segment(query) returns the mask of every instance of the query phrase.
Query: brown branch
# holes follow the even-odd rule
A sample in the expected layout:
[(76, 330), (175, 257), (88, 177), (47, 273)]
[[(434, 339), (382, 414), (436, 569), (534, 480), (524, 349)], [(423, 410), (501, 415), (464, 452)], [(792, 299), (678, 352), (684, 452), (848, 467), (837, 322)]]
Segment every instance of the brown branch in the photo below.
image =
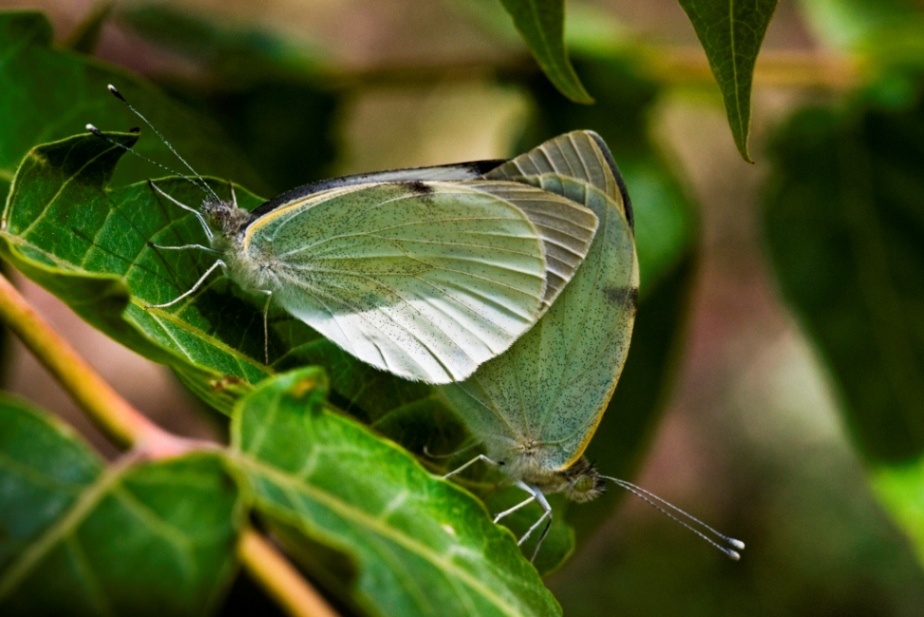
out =
[(336, 613), (316, 590), (306, 583), (302, 576), (265, 538), (251, 529), (243, 531), (238, 544), (238, 556), (247, 568), (248, 572), (278, 604), (284, 608), (288, 614), (294, 617), (338, 617)]

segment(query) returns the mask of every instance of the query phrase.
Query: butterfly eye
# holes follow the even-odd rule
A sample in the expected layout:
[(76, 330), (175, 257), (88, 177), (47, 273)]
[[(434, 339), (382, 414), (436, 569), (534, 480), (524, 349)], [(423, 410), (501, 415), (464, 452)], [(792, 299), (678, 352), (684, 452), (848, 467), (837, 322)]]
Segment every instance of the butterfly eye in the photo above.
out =
[(575, 478), (571, 483), (567, 491), (567, 497), (576, 502), (583, 502), (592, 500), (597, 497), (604, 491), (605, 487), (603, 483), (594, 472), (593, 474), (583, 474)]

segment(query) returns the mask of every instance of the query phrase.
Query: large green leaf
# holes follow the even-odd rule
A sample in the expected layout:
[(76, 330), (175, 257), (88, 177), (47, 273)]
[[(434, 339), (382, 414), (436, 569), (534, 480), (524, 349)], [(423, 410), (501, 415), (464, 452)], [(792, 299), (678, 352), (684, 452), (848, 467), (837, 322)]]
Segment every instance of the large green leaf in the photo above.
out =
[[(66, 50), (51, 47), (52, 31), (47, 19), (38, 12), (0, 12), (0, 93), (0, 117), (4, 118), (0, 132), (0, 200), (5, 199), (17, 165), (33, 146), (79, 133), (89, 121), (104, 128), (113, 127), (125, 130), (140, 123), (125, 107), (106, 92), (106, 84), (114, 83), (130, 101), (134, 102), (200, 172), (218, 175), (260, 188), (259, 180), (211, 120), (197, 116), (125, 71)], [(130, 160), (120, 167), (115, 179), (117, 185), (151, 176), (158, 169), (140, 160)], [(139, 143), (139, 151), (157, 161), (176, 167), (175, 157), (158, 140), (151, 138)]]
[(708, 58), (709, 63), (723, 96), (730, 126), (738, 149), (744, 159), (751, 162), (747, 144), (750, 121), (751, 103), (751, 91), (754, 66), (766, 31), (776, 7), (777, 0), (679, 0), (691, 21)]
[(564, 42), (564, 22), (565, 0), (500, 0), (514, 22), (545, 74), (560, 92), (575, 102), (588, 104), (594, 102), (581, 83), (568, 57)]
[(339, 569), (354, 575), (338, 578), (339, 593), (371, 613), (387, 615), (553, 615), (560, 610), (533, 568), (524, 560), (510, 532), (493, 524), (482, 506), (461, 489), (424, 471), (405, 451), (375, 436), (355, 422), (326, 408), (326, 377), (316, 369), (300, 369), (264, 382), (238, 404), (232, 423), (233, 460), (250, 483), (258, 513), (313, 542), (341, 555)]
[[(259, 381), (269, 370), (251, 358), (261, 356), (262, 325), (259, 311), (240, 299), (236, 305), (226, 299), (204, 299), (169, 310), (145, 310), (145, 305), (166, 302), (192, 286), (204, 266), (201, 251), (160, 251), (149, 245), (150, 241), (173, 246), (203, 241), (194, 219), (172, 204), (163, 203), (145, 182), (111, 190), (105, 188), (123, 151), (108, 142), (88, 134), (34, 149), (20, 167), (3, 215), (4, 227), (0, 234), (0, 250), (5, 258), (28, 276), (60, 297), (87, 321), (148, 358), (171, 366), (206, 399), (221, 408), (230, 408), (228, 393), (236, 394), (241, 389), (224, 375), (245, 381)], [(186, 182), (166, 182), (160, 185), (181, 200), (196, 204), (202, 192)], [(238, 349), (249, 330), (261, 332), (249, 357)], [(239, 201), (252, 207), (260, 200), (239, 190)], [(137, 137), (113, 135), (130, 146)], [(216, 190), (227, 191), (227, 187), (216, 186)]]
[(237, 527), (240, 522), (237, 488), (216, 454), (195, 454), (164, 462), (148, 463), (127, 459), (108, 470), (71, 431), (49, 417), (3, 396), (0, 400), (0, 612), (5, 615), (207, 615), (216, 605), (234, 572)]
[(888, 111), (858, 105), (845, 113), (814, 108), (799, 113), (780, 134), (772, 148), (775, 165), (765, 209), (765, 231), (769, 251), (782, 291), (827, 364), (853, 439), (872, 467), (874, 483), (880, 487), (887, 505), (916, 540), (919, 554), (924, 554), (924, 530), (918, 497), (924, 490), (920, 468), (924, 459), (924, 310), (924, 277), (920, 276), (924, 258), (924, 182), (920, 171), (924, 155), (924, 103), (920, 99), (910, 110)]

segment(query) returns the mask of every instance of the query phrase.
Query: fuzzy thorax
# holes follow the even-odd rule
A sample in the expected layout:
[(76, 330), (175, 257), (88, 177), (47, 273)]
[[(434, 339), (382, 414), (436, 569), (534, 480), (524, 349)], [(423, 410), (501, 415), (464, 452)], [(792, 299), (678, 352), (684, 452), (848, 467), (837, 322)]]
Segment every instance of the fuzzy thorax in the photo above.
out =
[(253, 218), (250, 212), (238, 207), (232, 202), (210, 198), (203, 203), (201, 210), (208, 223), (219, 235), (230, 239), (241, 234)]
[(256, 293), (275, 292), (279, 284), (275, 273), (277, 263), (275, 257), (264, 250), (253, 250), (245, 247), (246, 228), (253, 218), (249, 212), (229, 202), (221, 200), (208, 200), (202, 206), (201, 210), (209, 225), (214, 231), (211, 242), (213, 248), (221, 254), (229, 277), (247, 292)]

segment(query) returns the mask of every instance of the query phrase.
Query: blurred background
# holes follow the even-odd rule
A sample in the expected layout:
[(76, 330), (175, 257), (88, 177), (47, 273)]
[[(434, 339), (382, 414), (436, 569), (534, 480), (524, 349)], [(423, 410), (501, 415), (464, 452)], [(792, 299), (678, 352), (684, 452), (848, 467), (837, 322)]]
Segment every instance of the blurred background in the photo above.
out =
[[(37, 7), (49, 13), (60, 43), (98, 35), (94, 56), (145, 76), (222, 125), (265, 183), (252, 189), (265, 196), (333, 174), (506, 156), (572, 127), (597, 130), (612, 147), (636, 206), (643, 297), (629, 364), (590, 452), (603, 471), (631, 479), (748, 544), (743, 560), (735, 564), (638, 501), (616, 497), (568, 508), (579, 537), (574, 556), (546, 579), (568, 615), (916, 616), (924, 614), (924, 574), (912, 546), (873, 495), (863, 452), (841, 411), (845, 398), (828, 362), (785, 299), (768, 258), (780, 238), (766, 235), (766, 211), (787, 184), (785, 153), (798, 134), (786, 126), (807, 105), (839, 110), (866, 89), (899, 113), (916, 102), (913, 80), (879, 82), (858, 24), (882, 17), (873, 4), (811, 0), (780, 3), (756, 66), (750, 165), (735, 150), (719, 93), (693, 29), (676, 0), (568, 2), (567, 27), (572, 59), (596, 106), (574, 106), (545, 83), (497, 0), (313, 0), (121, 2), (113, 6), (82, 0), (1, 2), (0, 8)], [(218, 434), (221, 428), (205, 415), (188, 413), (199, 404), (161, 367), (151, 364), (86, 326), (52, 296), (19, 278), (30, 299), (122, 393), (169, 429), (196, 435)], [(114, 454), (27, 353), (14, 342), (5, 371), (5, 387), (66, 416), (108, 454)], [(123, 129), (129, 118), (82, 118), (107, 129)], [(87, 18), (111, 9), (97, 34)], [(231, 593), (255, 601), (243, 582)], [(908, 165), (924, 172), (920, 149)]]

